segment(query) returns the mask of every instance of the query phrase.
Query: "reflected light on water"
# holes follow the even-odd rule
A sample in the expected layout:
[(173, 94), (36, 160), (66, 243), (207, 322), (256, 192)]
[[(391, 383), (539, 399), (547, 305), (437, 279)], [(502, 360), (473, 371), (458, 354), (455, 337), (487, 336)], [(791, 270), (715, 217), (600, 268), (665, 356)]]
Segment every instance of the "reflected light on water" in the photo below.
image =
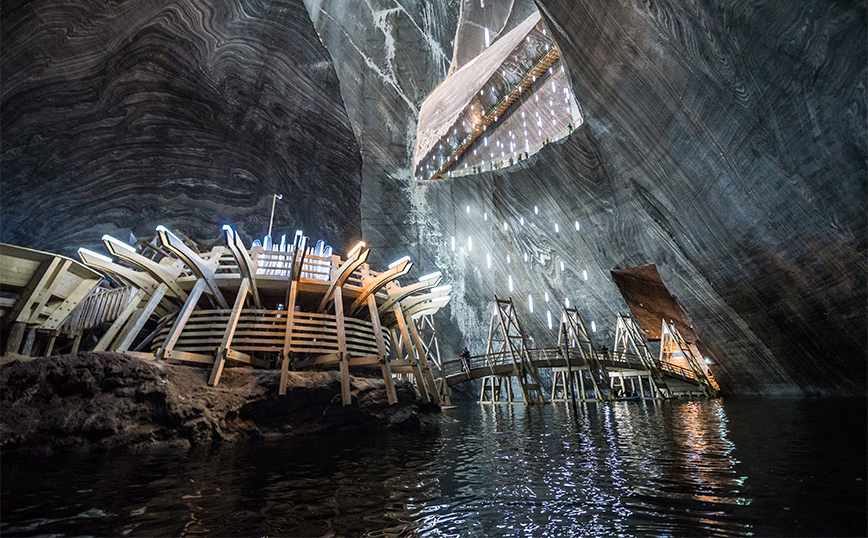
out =
[[(245, 536), (493, 537), (498, 536), (726, 536), (822, 534), (831, 520), (838, 531), (858, 530), (865, 524), (864, 465), (833, 451), (848, 439), (838, 436), (823, 452), (831, 456), (812, 484), (780, 481), (782, 477), (812, 478), (787, 467), (792, 460), (813, 461), (814, 431), (796, 432), (793, 418), (780, 427), (788, 433), (777, 448), (765, 450), (778, 435), (750, 444), (750, 440), (770, 428), (750, 429), (749, 420), (763, 412), (750, 407), (735, 419), (716, 401), (577, 403), (527, 407), (520, 405), (486, 405), (465, 401), (420, 431), (405, 433), (366, 430), (173, 454), (96, 454), (43, 458), (3, 457), (1, 534), (20, 536), (72, 535)], [(812, 526), (801, 514), (812, 512), (821, 522)], [(750, 469), (735, 456), (760, 462)], [(849, 452), (866, 453), (862, 444), (850, 445)], [(832, 495), (832, 500), (820, 510), (813, 507)], [(769, 422), (782, 423), (780, 409)]]

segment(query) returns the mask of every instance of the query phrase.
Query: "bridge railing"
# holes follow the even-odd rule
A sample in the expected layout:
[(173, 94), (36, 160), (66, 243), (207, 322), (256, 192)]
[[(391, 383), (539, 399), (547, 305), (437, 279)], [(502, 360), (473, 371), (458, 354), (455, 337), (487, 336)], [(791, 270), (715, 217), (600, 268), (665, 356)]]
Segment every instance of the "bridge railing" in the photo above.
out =
[[(564, 357), (557, 347), (549, 348), (533, 348), (527, 350), (528, 357), (534, 366), (541, 368), (565, 365)], [(639, 355), (626, 353), (615, 353), (604, 351), (597, 351), (597, 358), (608, 363), (636, 369), (642, 369), (646, 368)], [(481, 355), (471, 356), (467, 362), (470, 370), (475, 370), (488, 367), (495, 367), (512, 361), (507, 352), (500, 352), (489, 355)], [(454, 358), (444, 361), (443, 370), (446, 376), (454, 375), (463, 373), (465, 367), (460, 358)], [(574, 348), (571, 352), (571, 363), (576, 367), (585, 366), (584, 360)], [(680, 372), (683, 368), (676, 365), (668, 365), (675, 374), (682, 375), (688, 375)]]
[(679, 365), (674, 364), (667, 362), (663, 362), (660, 369), (682, 377), (697, 380), (696, 376), (693, 371), (688, 368), (683, 367)]

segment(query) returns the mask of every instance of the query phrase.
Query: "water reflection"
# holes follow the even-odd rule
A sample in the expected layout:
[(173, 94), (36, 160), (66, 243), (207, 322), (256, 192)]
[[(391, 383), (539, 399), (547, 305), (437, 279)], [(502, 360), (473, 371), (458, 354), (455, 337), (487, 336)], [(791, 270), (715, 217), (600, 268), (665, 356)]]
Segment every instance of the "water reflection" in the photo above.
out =
[[(832, 535), (865, 533), (865, 466), (846, 459), (854, 453), (864, 458), (864, 436), (848, 443), (846, 438), (821, 449), (830, 460), (823, 473), (808, 476), (813, 482), (793, 487), (799, 463), (806, 466), (816, 458), (818, 422), (803, 418), (814, 408), (788, 414), (775, 409), (775, 418), (764, 417), (761, 408), (732, 406), (737, 418), (720, 402), (634, 402), (567, 404), (530, 407), (465, 403), (438, 427), (422, 434), (355, 433), (339, 437), (229, 447), (187, 454), (67, 456), (43, 459), (4, 457), (2, 461), (2, 519), (0, 534), (23, 536), (53, 535), (120, 535), (371, 536), (645, 536), (822, 535), (824, 527), (811, 526), (806, 513), (826, 518), (838, 513)], [(834, 489), (834, 503), (818, 504), (813, 495)], [(776, 422), (785, 433), (756, 442)], [(799, 510), (799, 528), (786, 523), (796, 515), (788, 509)]]

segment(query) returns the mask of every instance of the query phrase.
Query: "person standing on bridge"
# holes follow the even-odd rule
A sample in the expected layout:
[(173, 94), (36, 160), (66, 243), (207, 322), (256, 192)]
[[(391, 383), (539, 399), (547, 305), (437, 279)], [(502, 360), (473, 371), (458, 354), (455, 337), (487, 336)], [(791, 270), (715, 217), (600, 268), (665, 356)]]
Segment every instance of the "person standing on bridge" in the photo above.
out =
[(464, 347), (462, 353), (461, 351), (460, 357), (464, 371), (468, 374), (470, 373), (469, 358), (470, 360), (470, 353), (466, 347)]

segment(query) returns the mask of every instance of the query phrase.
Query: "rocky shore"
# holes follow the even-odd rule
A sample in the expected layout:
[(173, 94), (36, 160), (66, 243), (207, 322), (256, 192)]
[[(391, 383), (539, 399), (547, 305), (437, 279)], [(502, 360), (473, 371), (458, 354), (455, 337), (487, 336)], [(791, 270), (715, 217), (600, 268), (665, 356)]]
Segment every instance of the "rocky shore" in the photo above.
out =
[(397, 385), (399, 403), (389, 407), (382, 380), (352, 377), (352, 406), (341, 406), (339, 376), (337, 372), (291, 372), (286, 396), (278, 396), (279, 371), (225, 369), (218, 387), (207, 386), (208, 369), (157, 363), (115, 353), (85, 352), (78, 354), (9, 362), (0, 366), (0, 450), (53, 452), (62, 450), (184, 448), (247, 439), (306, 435), (330, 431), (416, 428), (432, 419), (421, 406), (412, 386), (405, 382)]

